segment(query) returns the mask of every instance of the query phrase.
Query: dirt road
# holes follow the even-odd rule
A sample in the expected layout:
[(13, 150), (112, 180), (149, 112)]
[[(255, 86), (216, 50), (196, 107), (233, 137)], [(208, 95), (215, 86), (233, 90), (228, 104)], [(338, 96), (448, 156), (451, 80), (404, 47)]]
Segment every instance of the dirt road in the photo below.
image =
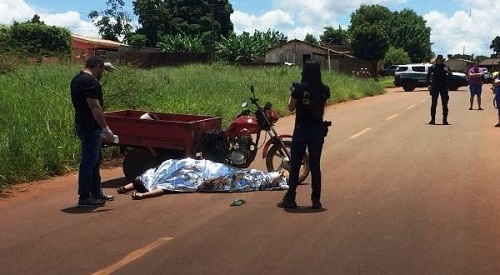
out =
[[(0, 274), (284, 274), (465, 274), (500, 274), (500, 187), (498, 175), (500, 128), (493, 127), (497, 122), (497, 114), (491, 103), (494, 97), (486, 84), (483, 89), (483, 111), (468, 109), (469, 94), (466, 86), (450, 94), (450, 126), (428, 125), (430, 98), (426, 89), (410, 92), (394, 89), (387, 94), (332, 106), (327, 110), (327, 117), (333, 124), (326, 141), (322, 162), (323, 174), (323, 211), (309, 210), (310, 186), (299, 186), (298, 202), (300, 209), (288, 211), (275, 207), (284, 192), (264, 191), (228, 194), (176, 194), (135, 202), (127, 195), (120, 195), (104, 207), (84, 212), (76, 208), (76, 174), (20, 186), (21, 192), (0, 199)], [(121, 168), (102, 170), (104, 188), (111, 194), (123, 181)], [(279, 132), (292, 132), (294, 117), (285, 117), (278, 122)], [(244, 198), (248, 203), (238, 207), (228, 206), (236, 198)], [(253, 168), (264, 169), (264, 163), (260, 160)], [(441, 121), (439, 106), (437, 121)]]

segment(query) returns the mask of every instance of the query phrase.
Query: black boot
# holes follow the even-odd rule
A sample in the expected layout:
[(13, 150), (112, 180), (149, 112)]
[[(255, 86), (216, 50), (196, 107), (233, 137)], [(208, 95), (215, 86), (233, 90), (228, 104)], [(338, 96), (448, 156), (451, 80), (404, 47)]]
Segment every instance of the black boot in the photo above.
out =
[(284, 196), (280, 202), (278, 202), (277, 206), (281, 208), (296, 208), (297, 206), (296, 202), (295, 201), (295, 195), (287, 192)]
[(311, 208), (314, 209), (322, 209), (322, 205), (319, 198), (313, 198), (311, 199), (312, 203)]
[(432, 116), (430, 122), (429, 120), (429, 124), (434, 125), (435, 123), (435, 118), (436, 117)]
[(444, 115), (443, 118), (443, 125), (449, 125), (447, 118), (447, 115)]

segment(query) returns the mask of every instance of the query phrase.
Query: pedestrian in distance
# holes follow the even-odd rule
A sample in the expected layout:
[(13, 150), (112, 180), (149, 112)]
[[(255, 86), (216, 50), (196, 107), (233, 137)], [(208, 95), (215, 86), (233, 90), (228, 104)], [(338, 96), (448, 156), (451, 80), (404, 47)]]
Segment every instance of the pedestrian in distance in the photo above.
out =
[(289, 177), (289, 188), (283, 198), (278, 204), (278, 207), (287, 208), (296, 208), (296, 190), (298, 185), (299, 171), (307, 148), (309, 155), (309, 162), (311, 173), (311, 186), (312, 190), (311, 197), (311, 208), (316, 209), (322, 209), (321, 199), (321, 177), (320, 162), (324, 140), (327, 133), (328, 127), (331, 123), (323, 120), (325, 104), (330, 95), (330, 88), (322, 83), (320, 66), (318, 62), (312, 61), (308, 61), (303, 66), (301, 83), (292, 83), (291, 92), (288, 103), (288, 109), (295, 112), (295, 122), (291, 148), (290, 170)]
[(74, 108), (74, 120), (76, 133), (80, 141), (81, 156), (79, 168), (78, 183), (78, 207), (95, 207), (104, 205), (106, 201), (114, 200), (114, 196), (105, 194), (101, 188), (100, 165), (102, 156), (101, 147), (102, 137), (109, 141), (113, 141), (114, 137), (113, 133), (107, 124), (104, 116), (103, 105), (103, 94), (100, 80), (105, 70), (110, 71), (117, 69), (110, 63), (97, 56), (92, 56), (86, 62), (84, 70), (79, 72), (72, 80), (70, 86), (72, 103)]
[(494, 125), (496, 126), (494, 127), (500, 127), (500, 80), (499, 78), (495, 78), (493, 82), (493, 89), (495, 96), (494, 101), (496, 109), (497, 107), (498, 117), (498, 123)]
[(442, 112), (443, 116), (442, 125), (449, 125), (448, 118), (448, 103), (449, 99), (448, 86), (448, 77), (452, 75), (452, 71), (450, 70), (448, 66), (443, 63), (444, 61), (443, 55), (439, 54), (435, 59), (435, 63), (430, 67), (428, 71), (426, 80), (428, 85), (430, 94), (432, 98), (431, 105), (431, 119), (428, 123), (432, 125), (436, 124), (436, 110), (439, 96), (441, 96), (442, 106)]
[(477, 96), (478, 110), (483, 110), (481, 106), (481, 98), (483, 79), (484, 72), (483, 69), (479, 68), (479, 65), (477, 61), (476, 61), (473, 66), (473, 67), (469, 69), (468, 74), (469, 78), (470, 100), (470, 106), (469, 110), (473, 110), (474, 95), (475, 96)]

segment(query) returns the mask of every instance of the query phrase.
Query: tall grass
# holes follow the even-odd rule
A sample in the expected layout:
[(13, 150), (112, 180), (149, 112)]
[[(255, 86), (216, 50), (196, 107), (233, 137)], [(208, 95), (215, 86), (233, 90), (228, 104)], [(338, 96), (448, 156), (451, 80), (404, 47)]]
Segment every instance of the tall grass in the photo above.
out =
[[(70, 98), (69, 83), (72, 78), (81, 68), (74, 65), (46, 65), (42, 66), (22, 66), (0, 75), (0, 135), (0, 186), (5, 186), (13, 183), (41, 179), (62, 174), (77, 169), (79, 158), (79, 142), (74, 134), (73, 117), (73, 109)], [(101, 81), (104, 91), (104, 104), (107, 111), (123, 109), (138, 109), (148, 111), (180, 113), (221, 116), (225, 127), (239, 112), (241, 103), (250, 97), (250, 85), (255, 86), (255, 92), (262, 102), (270, 101), (280, 115), (288, 115), (286, 108), (291, 82), (300, 80), (300, 67), (265, 67), (251, 68), (214, 64), (212, 65), (192, 65), (180, 67), (145, 70), (122, 66), (114, 74), (106, 73)], [(344, 101), (383, 93), (383, 88), (381, 84), (372, 80), (360, 79), (333, 73), (324, 73), (323, 80), (330, 87), (332, 94), (331, 103)]]

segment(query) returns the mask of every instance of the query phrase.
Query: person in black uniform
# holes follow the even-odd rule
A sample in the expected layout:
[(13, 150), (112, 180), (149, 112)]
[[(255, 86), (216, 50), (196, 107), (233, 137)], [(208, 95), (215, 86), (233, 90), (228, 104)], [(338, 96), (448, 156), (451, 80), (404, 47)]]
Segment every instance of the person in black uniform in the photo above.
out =
[(113, 141), (114, 137), (113, 133), (107, 125), (103, 111), (103, 97), (102, 88), (99, 82), (105, 70), (112, 71), (116, 69), (108, 62), (105, 63), (99, 56), (92, 56), (87, 60), (85, 69), (77, 74), (72, 80), (70, 85), (71, 93), (71, 97), (75, 112), (74, 118), (76, 131), (81, 143), (81, 156), (78, 179), (78, 192), (79, 196), (78, 207), (93, 207), (105, 205), (105, 201), (113, 200), (114, 196), (105, 194), (102, 190), (100, 172), (99, 173), (101, 158), (101, 142), (102, 136), (108, 140)]
[(292, 83), (288, 107), (289, 111), (296, 111), (295, 125), (292, 139), (289, 182), (289, 188), (282, 200), (278, 203), (278, 207), (287, 208), (296, 208), (297, 205), (295, 200), (300, 168), (306, 149), (309, 151), (309, 160), (312, 182), (311, 186), (312, 190), (311, 198), (312, 204), (311, 208), (316, 209), (323, 208), (320, 201), (321, 191), (321, 177), (320, 162), (323, 144), (327, 131), (327, 126), (323, 120), (325, 104), (330, 95), (330, 88), (322, 83), (321, 76), (320, 66), (318, 62), (308, 61), (303, 65), (302, 75), (302, 79), (300, 83)]
[(431, 111), (431, 119), (429, 123), (433, 125), (435, 124), (436, 109), (437, 105), (438, 97), (441, 96), (442, 103), (443, 119), (443, 125), (449, 125), (448, 120), (448, 103), (449, 99), (448, 88), (448, 78), (452, 73), (450, 69), (443, 63), (444, 61), (443, 55), (437, 55), (435, 62), (429, 69), (427, 75), (427, 83), (429, 87), (430, 95), (432, 96)]

